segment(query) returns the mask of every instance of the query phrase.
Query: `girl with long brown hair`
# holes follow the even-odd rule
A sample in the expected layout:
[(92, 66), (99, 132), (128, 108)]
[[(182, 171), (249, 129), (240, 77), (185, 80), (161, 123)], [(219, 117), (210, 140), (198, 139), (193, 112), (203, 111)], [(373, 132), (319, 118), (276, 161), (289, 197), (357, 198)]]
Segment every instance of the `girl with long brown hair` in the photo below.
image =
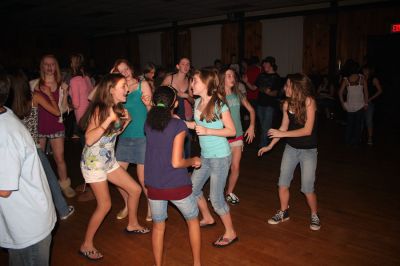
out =
[(141, 189), (139, 185), (134, 181), (124, 168), (120, 167), (116, 159), (114, 149), (117, 136), (124, 131), (131, 119), (127, 110), (123, 107), (122, 102), (126, 102), (127, 86), (127, 82), (123, 75), (119, 74), (108, 74), (100, 81), (92, 102), (87, 111), (81, 120), (81, 126), (85, 131), (86, 144), (82, 152), (81, 167), (82, 173), (86, 183), (89, 183), (96, 199), (97, 205), (96, 209), (89, 221), (84, 241), (80, 248), (80, 253), (87, 258), (93, 260), (101, 259), (104, 256), (94, 247), (93, 240), (95, 234), (111, 207), (111, 200), (107, 180), (126, 192), (127, 194), (127, 205), (129, 217), (128, 225), (125, 230), (128, 233), (135, 233), (139, 234), (148, 233), (150, 230), (141, 226), (137, 219), (137, 210)]
[(203, 195), (202, 188), (210, 177), (210, 197), (211, 203), (215, 211), (220, 217), (225, 228), (225, 233), (212, 244), (217, 247), (225, 247), (235, 242), (238, 238), (232, 222), (229, 207), (225, 200), (224, 194), (224, 190), (231, 162), (231, 150), (228, 142), (226, 138), (235, 136), (236, 132), (234, 124), (228, 107), (226, 103), (224, 89), (220, 87), (218, 75), (215, 70), (207, 69), (202, 69), (195, 72), (192, 85), (194, 95), (200, 96), (195, 102), (195, 109), (194, 122), (186, 122), (188, 128), (196, 130), (200, 140), (202, 167), (198, 169), (195, 169), (192, 175), (193, 189), (193, 193), (197, 200), (202, 216), (200, 223), (200, 227), (207, 227), (215, 224), (215, 221), (208, 208), (207, 203)]
[[(233, 205), (239, 203), (239, 199), (233, 192), (239, 177), (240, 164), (244, 143), (244, 137), (248, 143), (252, 142), (255, 136), (255, 111), (245, 96), (239, 89), (239, 84), (236, 72), (232, 67), (224, 70), (220, 72), (221, 88), (226, 92), (226, 98), (236, 130), (236, 135), (228, 139), (232, 153), (232, 160), (228, 184), (226, 191), (226, 200)], [(250, 124), (245, 133), (243, 130), (240, 115), (240, 109), (242, 105), (250, 113)]]
[(311, 81), (306, 75), (298, 73), (288, 75), (285, 87), (285, 93), (287, 98), (283, 104), (283, 116), (281, 125), (279, 129), (269, 129), (268, 136), (273, 139), (269, 145), (261, 148), (258, 152), (258, 157), (264, 153), (270, 151), (281, 138), (286, 138), (286, 144), (281, 164), (281, 170), (278, 184), (279, 190), (280, 208), (274, 216), (268, 220), (268, 224), (278, 224), (289, 219), (289, 189), (293, 176), (295, 168), (300, 164), (301, 172), (301, 190), (305, 195), (306, 199), (311, 211), (311, 215), (310, 230), (319, 230), (321, 225), (319, 217), (317, 213), (317, 198), (314, 190), (315, 174), (317, 163), (316, 105)]
[[(67, 98), (68, 94), (68, 85), (62, 82), (62, 79), (60, 69), (57, 60), (54, 55), (46, 55), (42, 57), (40, 64), (40, 78), (30, 82), (32, 90), (43, 97), (48, 101), (56, 103), (60, 109), (57, 115), (46, 110), (43, 106), (39, 105), (38, 109), (39, 125), (38, 123), (39, 140), (40, 146), (43, 151), (45, 150), (47, 140), (49, 140), (57, 167), (57, 171), (61, 188), (65, 196), (70, 198), (76, 195), (75, 191), (71, 187), (71, 181), (67, 174), (67, 169), (64, 157), (64, 148), (65, 128), (62, 119), (62, 115), (68, 108)], [(50, 94), (46, 92), (50, 90)]]
[[(116, 156), (120, 166), (126, 170), (129, 166), (129, 164), (136, 164), (136, 173), (143, 190), (147, 197), (147, 191), (144, 185), (144, 165), (146, 145), (146, 139), (144, 131), (144, 126), (148, 111), (151, 107), (151, 103), (152, 91), (147, 81), (143, 80), (139, 80), (135, 78), (132, 65), (125, 59), (117, 59), (111, 72), (120, 73), (126, 78), (127, 84), (127, 97), (126, 102), (124, 105), (128, 112), (134, 119), (119, 138), (116, 152)], [(124, 208), (117, 214), (117, 219), (123, 219), (128, 215), (127, 198), (127, 193), (119, 188), (119, 190), (125, 202)], [(147, 221), (151, 221), (150, 207), (148, 207), (146, 219)]]

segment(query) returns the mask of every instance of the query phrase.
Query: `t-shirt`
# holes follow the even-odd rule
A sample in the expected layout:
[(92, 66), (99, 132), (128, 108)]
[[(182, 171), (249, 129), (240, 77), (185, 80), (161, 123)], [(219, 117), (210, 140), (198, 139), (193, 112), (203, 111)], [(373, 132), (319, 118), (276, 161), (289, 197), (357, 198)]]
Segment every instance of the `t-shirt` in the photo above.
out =
[(162, 131), (153, 130), (146, 122), (145, 127), (146, 138), (145, 169), (145, 184), (148, 189), (148, 198), (155, 200), (178, 200), (188, 197), (192, 192), (192, 184), (186, 168), (173, 168), (171, 161), (172, 157), (173, 142), (176, 136), (183, 131), (188, 135), (188, 129), (184, 121), (174, 118), (172, 118), (165, 129)]
[(231, 94), (226, 96), (226, 99), (228, 103), (229, 109), (231, 113), (232, 118), (235, 126), (236, 132), (236, 138), (241, 136), (243, 135), (243, 131), (241, 122), (240, 115), (241, 102), (240, 97), (236, 94), (232, 94), (234, 93)]
[(260, 91), (258, 95), (258, 102), (257, 100), (258, 105), (263, 106), (268, 106), (277, 107), (278, 105), (277, 97), (266, 95), (268, 94), (264, 93), (264, 89), (268, 88), (272, 90), (273, 91), (279, 91), (281, 87), (280, 76), (276, 73), (274, 73), (270, 74), (265, 72), (260, 74), (257, 78), (255, 82), (255, 84)]
[(26, 128), (9, 108), (5, 113), (0, 114), (0, 156), (1, 160), (0, 175), (0, 190), (12, 191), (11, 195), (7, 198), (0, 197), (0, 246), (6, 248), (21, 249), (37, 243), (42, 240), (50, 234), (56, 222), (56, 217), (48, 182), (37, 152), (36, 146), (29, 132)]
[[(231, 150), (228, 142), (226, 137), (214, 136), (199, 136), (200, 145), (201, 149), (201, 153), (202, 157), (207, 158), (221, 158), (229, 156), (231, 154)], [(222, 120), (218, 119), (215, 121), (207, 122), (204, 118), (201, 122), (200, 119), (201, 112), (197, 109), (200, 102), (201, 98), (197, 98), (195, 102), (195, 113), (194, 117), (196, 124), (207, 128), (214, 129), (220, 129), (224, 128)], [(215, 108), (215, 112), (219, 118), (221, 113), (223, 113), (229, 110), (227, 105), (223, 104), (219, 112), (217, 106)]]
[[(257, 77), (260, 74), (261, 70), (259, 66), (253, 65), (254, 66), (249, 66), (246, 72), (247, 77), (250, 84), (254, 85)], [(250, 90), (250, 88), (247, 92), (247, 98), (250, 100), (256, 100), (258, 97), (259, 91), (258, 89), (254, 90)]]
[(69, 91), (72, 101), (72, 103), (75, 109), (74, 109), (76, 120), (79, 123), (80, 120), (83, 116), (87, 109), (89, 105), (89, 102), (88, 97), (93, 88), (90, 78), (87, 76), (74, 76), (70, 81), (70, 93)]

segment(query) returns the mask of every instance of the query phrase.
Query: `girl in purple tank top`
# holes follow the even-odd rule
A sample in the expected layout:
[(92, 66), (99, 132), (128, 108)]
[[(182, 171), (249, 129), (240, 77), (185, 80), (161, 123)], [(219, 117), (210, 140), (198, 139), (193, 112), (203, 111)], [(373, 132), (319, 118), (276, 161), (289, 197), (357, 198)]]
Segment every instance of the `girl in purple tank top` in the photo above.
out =
[(65, 196), (70, 198), (76, 195), (75, 191), (71, 187), (71, 181), (67, 174), (67, 169), (64, 157), (64, 126), (62, 122), (62, 112), (67, 109), (67, 105), (68, 86), (61, 81), (61, 74), (57, 60), (53, 55), (45, 55), (42, 59), (40, 65), (40, 78), (30, 82), (33, 90), (47, 100), (58, 104), (60, 111), (60, 117), (49, 112), (41, 106), (38, 107), (38, 128), (40, 148), (44, 151), (45, 149), (47, 140), (49, 140), (53, 153), (54, 159), (56, 163), (60, 186)]

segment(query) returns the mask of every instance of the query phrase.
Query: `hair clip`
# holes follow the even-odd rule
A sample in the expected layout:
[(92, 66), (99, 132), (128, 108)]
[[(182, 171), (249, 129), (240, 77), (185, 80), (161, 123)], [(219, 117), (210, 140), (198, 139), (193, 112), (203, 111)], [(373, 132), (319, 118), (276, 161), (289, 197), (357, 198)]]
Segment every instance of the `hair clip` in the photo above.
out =
[(159, 103), (155, 106), (160, 107), (165, 107), (165, 104), (161, 103)]

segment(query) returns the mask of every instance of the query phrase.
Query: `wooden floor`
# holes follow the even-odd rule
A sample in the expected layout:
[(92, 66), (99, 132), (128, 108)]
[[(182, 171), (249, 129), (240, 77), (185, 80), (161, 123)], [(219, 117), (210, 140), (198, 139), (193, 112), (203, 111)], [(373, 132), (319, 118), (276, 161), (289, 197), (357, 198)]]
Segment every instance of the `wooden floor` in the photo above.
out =
[[(400, 177), (398, 169), (400, 164), (399, 147), (399, 130), (388, 129), (384, 132), (379, 132), (375, 147), (347, 147), (342, 144), (342, 134), (344, 129), (333, 121), (328, 121), (320, 125), (319, 156), (317, 174), (317, 190), (322, 229), (316, 232), (309, 230), (309, 210), (300, 191), (299, 172), (297, 171), (291, 188), (290, 213), (290, 220), (280, 225), (270, 225), (266, 222), (274, 213), (278, 207), (278, 202), (276, 185), (278, 177), (283, 145), (280, 145), (269, 154), (260, 159), (256, 155), (256, 145), (247, 146), (243, 154), (241, 174), (235, 193), (240, 197), (240, 204), (231, 208), (232, 217), (240, 240), (236, 244), (224, 249), (216, 249), (210, 244), (224, 231), (221, 222), (217, 219), (217, 227), (202, 229), (202, 257), (203, 265), (400, 265)], [(127, 235), (122, 232), (128, 221), (115, 219), (116, 214), (122, 206), (122, 201), (115, 188), (111, 188), (113, 207), (100, 229), (95, 240), (96, 246), (104, 255), (104, 259), (95, 265), (152, 265), (151, 235)], [(54, 232), (52, 251), (52, 265), (92, 265), (93, 263), (79, 256), (77, 252), (82, 241), (88, 220), (95, 207), (95, 201), (80, 202), (73, 199), (68, 202), (76, 207), (76, 213), (65, 221), (59, 222)], [(165, 240), (165, 265), (191, 265), (191, 256), (185, 222), (174, 208), (170, 207)], [(79, 168), (79, 143), (69, 141), (66, 146), (66, 156), (70, 174), (73, 178), (73, 182), (76, 186), (83, 181)], [(142, 197), (139, 208), (139, 215), (143, 224), (145, 215), (145, 202)], [(3, 249), (0, 253), (0, 265), (6, 265), (7, 253)], [(130, 167), (130, 172), (134, 173), (135, 169)]]

